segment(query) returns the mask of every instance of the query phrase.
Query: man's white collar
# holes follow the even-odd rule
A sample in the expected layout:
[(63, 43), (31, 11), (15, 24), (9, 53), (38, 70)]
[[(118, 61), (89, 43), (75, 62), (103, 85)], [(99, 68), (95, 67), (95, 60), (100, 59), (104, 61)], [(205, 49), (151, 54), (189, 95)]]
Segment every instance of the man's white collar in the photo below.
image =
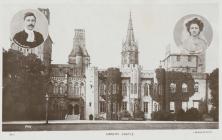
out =
[(29, 35), (28, 36), (26, 40), (28, 42), (34, 42), (34, 38), (35, 38), (33, 30), (29, 30), (25, 28), (25, 30), (24, 28), (25, 32)]

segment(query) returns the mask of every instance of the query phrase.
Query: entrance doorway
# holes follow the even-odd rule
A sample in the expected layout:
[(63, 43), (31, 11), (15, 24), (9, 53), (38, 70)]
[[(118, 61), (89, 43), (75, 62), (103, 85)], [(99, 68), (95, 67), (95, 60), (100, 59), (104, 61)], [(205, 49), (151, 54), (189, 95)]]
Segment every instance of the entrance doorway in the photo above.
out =
[(79, 113), (79, 105), (77, 103), (74, 107), (74, 115), (78, 115)]

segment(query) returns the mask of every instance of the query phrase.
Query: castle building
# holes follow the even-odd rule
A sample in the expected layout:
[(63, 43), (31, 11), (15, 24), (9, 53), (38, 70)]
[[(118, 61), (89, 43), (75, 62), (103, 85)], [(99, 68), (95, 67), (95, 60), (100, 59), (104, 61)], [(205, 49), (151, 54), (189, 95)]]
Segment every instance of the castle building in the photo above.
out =
[(50, 96), (53, 97), (50, 103), (51, 109), (51, 118), (58, 119), (94, 119), (98, 117), (111, 120), (118, 119), (118, 113), (124, 111), (128, 111), (133, 117), (133, 113), (140, 111), (144, 111), (144, 117), (147, 119), (151, 119), (151, 114), (154, 110), (158, 111), (158, 102), (152, 99), (152, 86), (154, 82), (154, 71), (145, 70), (139, 65), (138, 52), (138, 46), (135, 40), (131, 15), (130, 16), (126, 38), (122, 48), (122, 61), (121, 68), (110, 68), (106, 70), (99, 70), (98, 68), (90, 66), (90, 58), (85, 46), (85, 32), (81, 29), (76, 29), (73, 44), (73, 48), (69, 56), (69, 60), (68, 64), (51, 64), (52, 73), (51, 77), (52, 83), (52, 92)]

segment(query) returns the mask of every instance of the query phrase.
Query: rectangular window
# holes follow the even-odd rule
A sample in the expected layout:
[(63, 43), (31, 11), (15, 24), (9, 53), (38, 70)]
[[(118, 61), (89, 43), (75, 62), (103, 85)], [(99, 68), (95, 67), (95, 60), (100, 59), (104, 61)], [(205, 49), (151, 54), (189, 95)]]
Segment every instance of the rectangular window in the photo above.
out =
[(112, 94), (116, 94), (116, 84), (113, 84), (112, 88), (113, 90), (112, 89)]
[(187, 102), (182, 102), (182, 108), (185, 112), (187, 110), (188, 106), (187, 107)]
[(180, 56), (176, 56), (177, 61), (180, 61)]
[(133, 83), (132, 82), (130, 87), (131, 89), (131, 94), (133, 94)]
[(188, 62), (191, 62), (192, 57), (190, 56), (188, 56)]
[(148, 87), (149, 87), (147, 83), (144, 85), (144, 96), (148, 96)]
[(147, 113), (148, 113), (148, 102), (144, 102), (144, 112)]
[(134, 87), (134, 94), (137, 94), (137, 84), (135, 82)]
[(105, 102), (100, 102), (100, 112), (105, 112)]
[(104, 84), (101, 84), (100, 87), (100, 95), (104, 95)]
[(199, 109), (199, 101), (193, 101), (193, 106), (194, 108)]
[(127, 110), (127, 102), (123, 102), (122, 105), (122, 110)]
[(198, 82), (195, 82), (194, 89), (195, 92), (198, 92), (199, 84)]
[(127, 96), (127, 90), (126, 83), (123, 83), (122, 86), (122, 94), (123, 96)]
[(175, 102), (170, 102), (170, 112), (175, 112)]

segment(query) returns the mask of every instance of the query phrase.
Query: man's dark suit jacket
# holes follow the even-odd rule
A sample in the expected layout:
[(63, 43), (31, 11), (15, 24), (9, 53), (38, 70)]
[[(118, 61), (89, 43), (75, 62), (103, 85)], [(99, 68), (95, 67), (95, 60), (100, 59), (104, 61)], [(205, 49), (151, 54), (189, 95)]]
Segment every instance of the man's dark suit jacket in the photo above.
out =
[(42, 34), (38, 32), (34, 31), (34, 41), (32, 42), (27, 42), (26, 40), (28, 36), (28, 35), (23, 29), (23, 31), (16, 33), (13, 39), (14, 42), (20, 46), (26, 48), (33, 48), (38, 46), (43, 43), (44, 40)]

